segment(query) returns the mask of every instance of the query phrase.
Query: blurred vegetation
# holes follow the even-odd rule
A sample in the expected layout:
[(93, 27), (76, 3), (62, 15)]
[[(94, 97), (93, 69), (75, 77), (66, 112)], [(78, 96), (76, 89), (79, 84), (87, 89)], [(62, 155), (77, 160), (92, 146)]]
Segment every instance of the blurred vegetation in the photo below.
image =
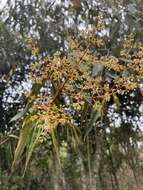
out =
[[(57, 1), (41, 0), (8, 0), (0, 13), (0, 129), (0, 189), (5, 190), (75, 190), (141, 190), (143, 185), (143, 149), (142, 145), (143, 109), (142, 101), (143, 53), (142, 43), (143, 21), (143, 2), (138, 0), (123, 1), (97, 0), (65, 0)], [(56, 64), (63, 62), (65, 69), (61, 70), (60, 66)], [(62, 87), (67, 76), (69, 77), (68, 84)], [(48, 104), (48, 97), (52, 101), (51, 105)], [(85, 87), (85, 91), (81, 93), (81, 89)], [(79, 60), (80, 68), (76, 67)]]

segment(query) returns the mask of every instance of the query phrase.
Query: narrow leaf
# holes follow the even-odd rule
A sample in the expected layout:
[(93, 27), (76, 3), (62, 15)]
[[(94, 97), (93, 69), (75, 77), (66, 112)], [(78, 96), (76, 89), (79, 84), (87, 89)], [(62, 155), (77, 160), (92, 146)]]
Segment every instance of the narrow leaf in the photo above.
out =
[(118, 109), (120, 109), (121, 105), (120, 101), (117, 95), (115, 93), (113, 96), (113, 99)]
[(101, 113), (102, 109), (101, 110), (102, 106), (97, 106), (95, 109), (94, 107), (91, 113), (90, 121), (88, 125), (89, 127), (87, 131), (86, 132), (84, 139), (85, 141), (85, 139), (93, 128), (93, 125), (101, 116), (102, 111)]
[(28, 149), (27, 151), (28, 153), (27, 157), (26, 162), (24, 173), (25, 174), (28, 164), (31, 158), (33, 152), (35, 148), (35, 147), (37, 144), (39, 140), (40, 135), (41, 135), (42, 130), (39, 126), (39, 128), (36, 127), (36, 124), (31, 132), (31, 137), (29, 138)]
[(28, 118), (30, 117), (27, 117), (24, 122), (23, 125), (22, 130), (21, 128), (19, 140), (15, 151), (14, 160), (12, 165), (12, 169), (14, 169), (15, 166), (17, 161), (19, 160), (22, 154), (23, 153), (28, 141), (30, 132), (32, 125), (32, 121)]

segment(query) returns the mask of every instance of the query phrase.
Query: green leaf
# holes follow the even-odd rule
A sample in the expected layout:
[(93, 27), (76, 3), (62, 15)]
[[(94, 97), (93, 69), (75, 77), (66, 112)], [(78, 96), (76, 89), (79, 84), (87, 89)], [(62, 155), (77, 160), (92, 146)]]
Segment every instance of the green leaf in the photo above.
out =
[(34, 124), (34, 126), (31, 132), (29, 139), (28, 146), (27, 155), (25, 167), (24, 174), (25, 174), (28, 164), (31, 158), (33, 152), (36, 146), (39, 141), (39, 138), (43, 130), (41, 130), (43, 129), (39, 127), (39, 128), (36, 126), (38, 124), (37, 121), (35, 126)]
[(6, 153), (5, 158), (5, 162), (7, 165), (9, 169), (11, 167), (12, 159), (13, 159), (12, 156), (13, 158), (12, 153), (11, 145), (9, 142), (5, 147), (5, 153)]
[(10, 121), (10, 122), (17, 121), (19, 119), (20, 119), (25, 116), (29, 109), (33, 103), (33, 100), (32, 102), (28, 102), (24, 110), (15, 115)]
[(11, 122), (16, 121), (24, 116), (26, 112), (26, 109), (24, 109), (24, 110), (15, 115), (10, 121)]
[[(32, 105), (34, 100), (33, 100), (29, 102), (28, 102), (24, 110), (14, 116), (10, 121), (11, 122), (16, 121), (21, 118), (25, 116), (25, 115), (28, 111)], [(41, 88), (45, 82), (45, 81), (44, 79), (41, 83), (37, 83), (33, 84), (31, 91), (31, 92), (30, 96), (34, 96), (33, 95), (37, 96), (40, 91)]]
[(81, 114), (81, 125), (82, 123), (85, 118), (89, 108), (89, 102), (87, 101), (85, 101), (83, 110)]
[(119, 110), (121, 106), (121, 105), (120, 101), (117, 95), (115, 94), (114, 93), (113, 98), (114, 102), (116, 105)]
[(29, 119), (31, 118), (27, 117), (26, 117), (23, 123), (22, 130), (21, 128), (19, 140), (15, 151), (14, 160), (12, 166), (12, 170), (13, 170), (17, 162), (20, 158), (23, 153), (26, 146), (28, 142), (31, 129), (32, 129), (33, 121)]
[(87, 131), (86, 132), (84, 139), (84, 141), (93, 128), (94, 123), (100, 118), (101, 118), (102, 112), (102, 106), (100, 105), (97, 106), (92, 109), (92, 110), (89, 124), (88, 125), (89, 127)]
[(44, 83), (44, 81), (40, 82), (42, 83), (34, 83), (31, 90), (31, 95), (37, 95), (40, 91), (40, 90)]
[(111, 79), (116, 79), (120, 76), (114, 72), (110, 70), (106, 70), (105, 72), (106, 76), (110, 78)]
[(97, 63), (93, 65), (92, 76), (93, 77), (97, 77), (95, 76), (101, 75), (104, 69), (104, 65), (101, 63)]

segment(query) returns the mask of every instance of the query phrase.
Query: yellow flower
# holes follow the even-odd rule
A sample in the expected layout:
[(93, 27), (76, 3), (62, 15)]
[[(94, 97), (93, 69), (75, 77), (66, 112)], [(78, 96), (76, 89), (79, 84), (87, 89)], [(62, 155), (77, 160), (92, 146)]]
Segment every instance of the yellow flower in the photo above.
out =
[(37, 47), (33, 47), (32, 50), (32, 55), (36, 56), (37, 55), (39, 54), (39, 48)]
[(81, 105), (78, 103), (73, 103), (73, 108), (77, 110), (81, 110)]

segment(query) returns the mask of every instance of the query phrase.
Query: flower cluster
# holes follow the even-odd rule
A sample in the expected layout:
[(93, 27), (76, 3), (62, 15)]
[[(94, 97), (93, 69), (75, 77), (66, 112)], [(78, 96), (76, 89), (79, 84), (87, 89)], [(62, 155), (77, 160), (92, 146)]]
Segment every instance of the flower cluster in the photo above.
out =
[[(40, 114), (40, 120), (43, 121), (43, 128), (50, 132), (52, 128), (56, 128), (58, 126), (70, 126), (80, 122), (85, 109), (85, 105), (88, 101), (89, 106), (95, 109), (94, 105), (100, 104), (104, 109), (104, 103), (110, 102), (111, 97), (115, 97), (116, 94), (127, 93), (138, 88), (138, 84), (143, 75), (143, 48), (141, 45), (133, 44), (133, 37), (131, 34), (124, 44), (123, 49), (121, 52), (120, 57), (116, 57), (108, 55), (103, 55), (97, 52), (96, 54), (89, 49), (91, 48), (87, 45), (84, 47), (76, 40), (70, 38), (68, 53), (62, 54), (58, 52), (51, 56), (44, 57), (42, 61), (35, 63), (31, 66), (32, 79), (35, 84), (40, 84), (41, 86), (38, 96), (33, 96), (35, 99), (33, 109), (36, 113)], [(90, 39), (94, 42), (95, 47), (103, 46), (104, 44), (100, 36), (98, 37), (96, 29), (95, 36), (93, 31), (88, 33), (86, 32), (85, 40), (87, 40), (87, 44), (91, 42)], [(102, 29), (102, 23), (98, 29)], [(138, 46), (139, 52), (135, 51)], [(34, 55), (38, 53), (35, 49)], [(44, 101), (45, 97), (48, 101)], [(41, 90), (43, 87), (44, 91)]]

